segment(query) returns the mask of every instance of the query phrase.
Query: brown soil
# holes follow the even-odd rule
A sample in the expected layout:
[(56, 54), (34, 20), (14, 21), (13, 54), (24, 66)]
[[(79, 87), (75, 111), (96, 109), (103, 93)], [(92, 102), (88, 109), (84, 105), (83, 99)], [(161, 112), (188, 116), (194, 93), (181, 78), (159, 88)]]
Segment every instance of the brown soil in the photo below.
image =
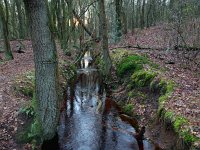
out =
[[(0, 78), (0, 141), (1, 149), (4, 150), (23, 149), (20, 145), (16, 143), (15, 136), (16, 132), (21, 125), (23, 125), (25, 120), (23, 120), (18, 116), (18, 112), (19, 110), (27, 100), (27, 98), (25, 97), (17, 97), (13, 90), (12, 85), (15, 78), (17, 76), (27, 71), (28, 71), (32, 70), (34, 66), (33, 61), (33, 55), (30, 41), (25, 41), (23, 42), (26, 47), (24, 51), (26, 52), (24, 53), (20, 53), (20, 54), (15, 52), (13, 53), (14, 57), (14, 60), (9, 61), (5, 62), (2, 64), (0, 64), (0, 73), (1, 71)], [(11, 42), (12, 48), (14, 52), (16, 47), (17, 43), (17, 42), (13, 41), (15, 42)], [(2, 54), (0, 54), (1, 57), (3, 58)]]

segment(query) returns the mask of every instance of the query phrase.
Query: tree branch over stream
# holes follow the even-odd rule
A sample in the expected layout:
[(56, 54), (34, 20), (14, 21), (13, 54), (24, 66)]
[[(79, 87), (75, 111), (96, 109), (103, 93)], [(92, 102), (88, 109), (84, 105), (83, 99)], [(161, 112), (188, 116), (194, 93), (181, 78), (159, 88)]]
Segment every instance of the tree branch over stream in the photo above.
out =
[[(88, 35), (94, 39), (96, 38), (92, 33), (85, 25), (83, 21), (82, 21), (80, 17), (73, 8), (72, 11), (72, 12), (74, 16), (82, 27), (88, 34)], [(96, 1), (92, 2), (89, 6), (88, 4), (88, 7), (94, 4)], [(65, 0), (68, 5), (69, 5), (69, 1), (67, 0)]]

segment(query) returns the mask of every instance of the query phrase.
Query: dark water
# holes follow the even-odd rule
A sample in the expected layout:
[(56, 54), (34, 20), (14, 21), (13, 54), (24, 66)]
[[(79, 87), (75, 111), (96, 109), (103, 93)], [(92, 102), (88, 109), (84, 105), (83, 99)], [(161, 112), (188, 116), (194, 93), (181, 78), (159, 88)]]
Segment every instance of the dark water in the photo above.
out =
[(61, 113), (60, 124), (58, 131), (60, 149), (65, 150), (136, 150), (140, 149), (151, 150), (155, 149), (153, 145), (147, 141), (143, 141), (143, 148), (139, 148), (138, 143), (134, 137), (135, 129), (128, 122), (122, 121), (122, 118), (120, 118), (120, 111), (115, 103), (111, 99), (106, 98), (105, 93), (101, 95), (100, 83), (97, 70), (90, 68), (85, 64), (83, 69), (78, 70), (78, 78), (74, 92), (74, 93), (70, 95), (70, 88), (67, 89), (68, 96), (66, 104), (66, 109)]

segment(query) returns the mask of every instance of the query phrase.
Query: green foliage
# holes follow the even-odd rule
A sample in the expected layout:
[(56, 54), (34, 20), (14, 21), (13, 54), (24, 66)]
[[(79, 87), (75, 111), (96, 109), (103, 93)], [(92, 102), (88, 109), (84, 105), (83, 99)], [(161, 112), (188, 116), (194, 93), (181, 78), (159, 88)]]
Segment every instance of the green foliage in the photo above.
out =
[(35, 117), (36, 115), (36, 102), (35, 95), (34, 93), (31, 101), (31, 103), (29, 103), (25, 106), (21, 108), (20, 108), (19, 112), (26, 115), (28, 117)]
[(172, 120), (174, 115), (176, 114), (172, 113), (174, 112), (168, 111), (164, 114), (164, 118), (168, 120)]
[(124, 113), (129, 114), (127, 115), (131, 115), (134, 107), (133, 104), (128, 104), (124, 106), (123, 109)]
[(137, 55), (131, 55), (127, 57), (122, 60), (117, 66), (117, 75), (121, 77), (122, 77), (127, 74), (131, 74), (136, 71), (143, 69), (143, 64), (146, 64), (150, 61), (145, 57)]
[(189, 121), (184, 118), (180, 116), (179, 116), (175, 118), (174, 124), (173, 127), (174, 125), (174, 129), (177, 133), (180, 129), (181, 127), (182, 126), (188, 123), (188, 122)]
[(21, 93), (26, 96), (32, 97), (34, 93), (35, 79), (34, 73), (33, 71), (31, 72), (24, 73), (24, 74), (17, 77), (14, 84), (14, 90)]
[(24, 114), (28, 117), (33, 117), (35, 114), (34, 108), (31, 106), (26, 106), (22, 108), (20, 108), (19, 112)]
[(161, 95), (159, 98), (159, 102), (161, 103), (164, 103), (172, 93), (174, 89), (174, 83), (171, 81), (169, 81), (163, 91), (166, 91), (163, 93), (161, 93), (165, 95)]
[[(191, 134), (190, 130), (191, 129), (187, 128), (188, 123), (189, 123), (187, 119), (182, 116), (178, 115), (178, 117), (174, 112), (170, 111), (165, 111), (162, 109), (163, 110), (161, 115), (163, 118), (165, 122), (166, 123), (170, 123), (172, 126), (175, 132), (179, 134), (187, 144), (189, 144), (198, 140), (200, 139)], [(185, 126), (187, 127), (184, 127)]]
[(33, 123), (32, 123), (29, 131), (27, 135), (28, 135), (28, 138), (33, 139), (37, 139), (37, 140), (41, 138), (42, 136), (42, 130), (41, 125), (37, 119), (35, 119)]
[(16, 138), (17, 142), (22, 143), (34, 143), (32, 142), (36, 143), (35, 142), (39, 143), (43, 140), (41, 139), (42, 135), (42, 131), (41, 124), (35, 119), (33, 120), (32, 121), (27, 123), (25, 127), (24, 127), (22, 131), (18, 131), (16, 135)]
[(155, 77), (156, 75), (156, 73), (150, 71), (146, 71), (142, 70), (140, 71), (138, 71), (134, 73), (131, 77), (131, 83), (132, 87), (140, 88), (145, 87), (147, 87), (149, 84), (150, 86), (150, 84)]
[(196, 137), (195, 136), (191, 134), (189, 130), (182, 130), (179, 134), (184, 140), (185, 142), (191, 144), (192, 143), (200, 140), (200, 138)]
[(63, 62), (62, 67), (62, 71), (61, 69), (64, 78), (68, 81), (69, 80), (71, 80), (75, 78), (77, 74), (76, 70), (77, 70), (76, 66), (73, 64), (68, 64), (67, 62)]

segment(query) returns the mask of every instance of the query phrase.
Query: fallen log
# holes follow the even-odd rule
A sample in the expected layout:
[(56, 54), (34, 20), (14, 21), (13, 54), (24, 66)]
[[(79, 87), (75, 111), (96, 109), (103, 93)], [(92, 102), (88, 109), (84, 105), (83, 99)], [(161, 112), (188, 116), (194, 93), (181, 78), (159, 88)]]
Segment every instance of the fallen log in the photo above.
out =
[(111, 50), (121, 48), (129, 48), (127, 49), (131, 48), (143, 50), (164, 50), (164, 48), (156, 48), (146, 47), (142, 47), (138, 45), (135, 46), (131, 45), (127, 45), (125, 46), (121, 46), (108, 49)]

